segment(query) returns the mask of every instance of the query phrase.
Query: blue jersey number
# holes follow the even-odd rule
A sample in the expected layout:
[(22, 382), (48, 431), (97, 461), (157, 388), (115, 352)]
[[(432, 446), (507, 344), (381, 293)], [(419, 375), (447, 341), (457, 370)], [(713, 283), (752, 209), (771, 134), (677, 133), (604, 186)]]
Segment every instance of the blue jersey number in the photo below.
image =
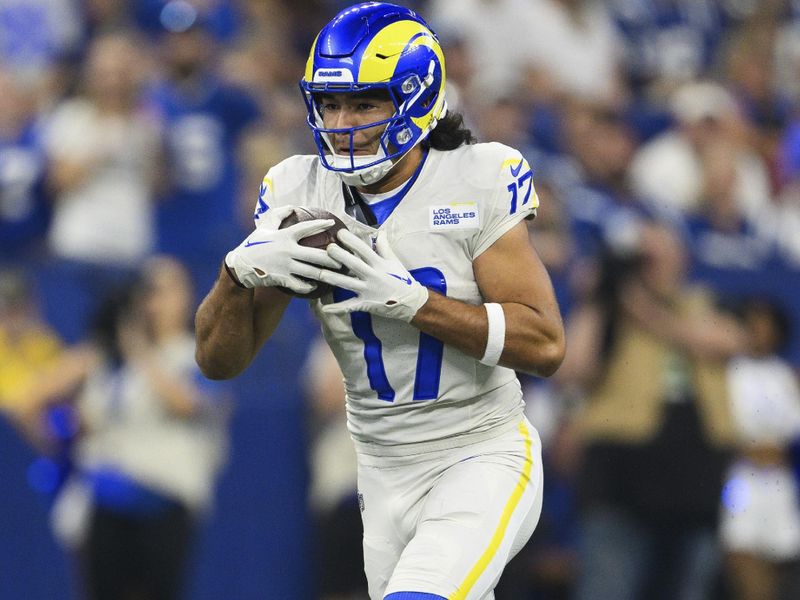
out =
[[(380, 339), (374, 333), (371, 316), (368, 312), (352, 312), (350, 318), (354, 334), (364, 343), (364, 355), (370, 387), (376, 391), (379, 399), (392, 402), (395, 397), (395, 392), (388, 380), (382, 357), (382, 345)], [(438, 398), (439, 386), (444, 346), (441, 341), (425, 333), (420, 332), (418, 358), (415, 379), (413, 400), (426, 400)], [(423, 285), (445, 296), (447, 289), (445, 278), (440, 270), (430, 267), (424, 267), (410, 271), (413, 278)], [(355, 296), (354, 292), (336, 287), (333, 294), (334, 301), (338, 302)]]
[(508, 185), (507, 188), (511, 194), (511, 201), (510, 214), (516, 213), (518, 206), (518, 195), (525, 186), (525, 194), (521, 204), (523, 206), (528, 203), (532, 189), (532, 180), (533, 176), (531, 170), (528, 170), (514, 182)]

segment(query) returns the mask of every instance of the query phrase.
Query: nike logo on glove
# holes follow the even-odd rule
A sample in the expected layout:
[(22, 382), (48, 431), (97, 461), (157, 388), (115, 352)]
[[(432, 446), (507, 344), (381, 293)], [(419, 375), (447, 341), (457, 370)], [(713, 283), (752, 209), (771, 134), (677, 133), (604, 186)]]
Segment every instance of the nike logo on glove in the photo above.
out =
[(389, 275), (404, 282), (408, 285), (412, 285), (412, 279), (409, 277), (404, 277), (396, 274), (388, 273), (388, 275)]
[(271, 239), (266, 241), (249, 241), (244, 244), (244, 247), (250, 247), (252, 246), (264, 244), (271, 243)]

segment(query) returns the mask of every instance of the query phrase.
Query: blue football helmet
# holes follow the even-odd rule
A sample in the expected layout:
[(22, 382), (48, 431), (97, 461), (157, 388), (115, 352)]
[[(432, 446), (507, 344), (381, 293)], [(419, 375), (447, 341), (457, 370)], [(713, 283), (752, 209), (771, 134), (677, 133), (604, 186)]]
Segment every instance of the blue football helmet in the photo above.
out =
[[(343, 10), (321, 30), (314, 43), (307, 62), (305, 74), (300, 84), (308, 111), (307, 123), (312, 130), (322, 164), (328, 169), (334, 171), (349, 185), (368, 185), (382, 179), (398, 160), (424, 139), (446, 113), (444, 56), (437, 36), (420, 16), (406, 8), (383, 2), (367, 2)], [(390, 118), (352, 128), (332, 129), (324, 127), (319, 97), (323, 93), (351, 93), (377, 90), (388, 92), (396, 110)], [(384, 125), (377, 154), (369, 156), (354, 155), (353, 142), (355, 131)], [(350, 138), (350, 155), (336, 154), (330, 134), (348, 134)]]

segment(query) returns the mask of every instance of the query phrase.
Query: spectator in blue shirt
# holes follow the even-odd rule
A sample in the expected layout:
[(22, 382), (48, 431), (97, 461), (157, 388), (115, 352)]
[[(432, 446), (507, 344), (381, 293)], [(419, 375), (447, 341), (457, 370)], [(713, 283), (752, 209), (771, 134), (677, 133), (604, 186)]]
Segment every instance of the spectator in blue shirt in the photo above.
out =
[(0, 96), (0, 249), (5, 260), (23, 261), (31, 258), (42, 244), (49, 220), (50, 208), (43, 184), (46, 166), (46, 162), (41, 144), (40, 128), (36, 113), (32, 108), (32, 94), (9, 72), (0, 69), (0, 88), (3, 92)]
[(245, 91), (225, 81), (215, 69), (215, 45), (205, 17), (187, 4), (172, 3), (184, 9), (162, 12), (161, 52), (166, 71), (163, 79), (150, 90), (149, 100), (162, 121), (166, 158), (164, 192), (157, 212), (158, 250), (181, 258), (189, 267), (200, 289), (207, 289), (218, 272), (218, 257), (244, 234), (244, 219), (240, 218), (240, 167), (237, 150), (244, 134), (259, 121), (261, 114), (258, 105)]

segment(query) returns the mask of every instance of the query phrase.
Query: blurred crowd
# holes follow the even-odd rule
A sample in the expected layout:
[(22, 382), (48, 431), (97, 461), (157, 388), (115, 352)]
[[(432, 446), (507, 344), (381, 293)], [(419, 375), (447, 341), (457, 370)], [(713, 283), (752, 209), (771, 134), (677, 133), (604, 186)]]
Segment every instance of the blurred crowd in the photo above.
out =
[[(461, 113), (480, 141), (499, 141), (520, 149), (532, 166), (541, 205), (529, 233), (551, 274), (568, 328), (568, 359), (553, 380), (524, 379), (528, 411), (545, 444), (546, 494), (541, 527), (504, 576), (497, 599), (775, 599), (800, 597), (800, 502), (795, 455), (800, 433), (800, 98), (800, 2), (792, 0), (398, 0), (421, 13), (439, 35), (446, 53), (448, 107)], [(191, 308), (211, 286), (225, 253), (248, 232), (262, 176), (287, 155), (315, 152), (297, 85), (314, 35), (347, 1), (337, 0), (0, 0), (0, 408), (45, 455), (58, 457), (75, 426), (55, 408), (66, 395), (91, 395), (91, 378), (119, 377), (118, 365), (130, 362), (157, 392), (165, 381), (140, 359), (161, 339), (141, 319), (160, 320), (145, 299), (166, 281), (180, 282)], [(311, 386), (312, 490), (327, 556), (344, 557), (342, 523), (358, 527), (349, 454), (332, 385)], [(183, 361), (179, 343), (169, 377), (185, 391), (160, 411), (222, 436), (221, 407), (207, 399), (225, 394), (202, 387)], [(205, 505), (225, 444), (217, 438), (202, 448), (208, 458), (193, 487), (155, 486), (194, 508)], [(321, 598), (360, 598), (362, 581), (330, 562)], [(100, 326), (108, 301), (126, 289), (139, 317)], [(68, 380), (62, 389), (40, 390), (41, 370), (57, 368)], [(332, 382), (330, 360), (313, 355), (306, 370)], [(190, 309), (176, 308), (172, 317), (188, 327)], [(188, 538), (189, 525), (172, 518), (179, 535)], [(96, 535), (112, 536), (116, 524), (105, 522)], [(46, 433), (41, 428), (41, 408), (49, 409)], [(109, 326), (117, 342), (103, 346)], [(90, 437), (82, 445), (103, 451)], [(180, 547), (166, 559), (180, 562)], [(143, 468), (147, 482), (160, 476)]]

